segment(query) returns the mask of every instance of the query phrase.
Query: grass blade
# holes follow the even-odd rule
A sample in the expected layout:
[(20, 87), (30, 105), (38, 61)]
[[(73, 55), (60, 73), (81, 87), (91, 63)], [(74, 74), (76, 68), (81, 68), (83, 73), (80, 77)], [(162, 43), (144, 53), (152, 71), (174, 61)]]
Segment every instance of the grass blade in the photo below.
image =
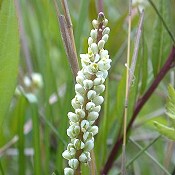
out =
[(17, 18), (16, 18), (14, 2), (13, 0), (9, 0), (7, 1), (3, 1), (1, 5), (0, 16), (0, 68), (0, 118), (0, 128), (1, 128), (3, 120), (9, 106), (11, 98), (14, 92), (18, 68), (19, 52), (19, 38), (18, 29)]

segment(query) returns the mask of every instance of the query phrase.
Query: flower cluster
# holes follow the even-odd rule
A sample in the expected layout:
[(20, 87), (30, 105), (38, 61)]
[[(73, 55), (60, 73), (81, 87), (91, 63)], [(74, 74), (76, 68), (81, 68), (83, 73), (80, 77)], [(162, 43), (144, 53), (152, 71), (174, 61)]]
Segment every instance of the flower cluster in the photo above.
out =
[(81, 163), (86, 164), (91, 161), (90, 151), (94, 148), (94, 137), (98, 132), (98, 127), (94, 125), (95, 122), (99, 115), (101, 108), (101, 104), (103, 103), (104, 99), (100, 94), (104, 92), (105, 88), (104, 82), (108, 75), (108, 71), (110, 68), (111, 59), (109, 58), (108, 51), (103, 48), (108, 39), (108, 35), (110, 31), (109, 27), (106, 27), (108, 20), (105, 18), (103, 13), (99, 13), (98, 19), (92, 21), (93, 29), (91, 30), (90, 35), (88, 39), (88, 45), (89, 45), (87, 54), (80, 54), (82, 66), (82, 69), (78, 73), (76, 78), (75, 91), (76, 93), (75, 98), (73, 98), (71, 102), (73, 109), (74, 107), (75, 112), (69, 112), (68, 117), (70, 121), (70, 125), (67, 131), (67, 135), (70, 137), (71, 141), (68, 145), (66, 150), (64, 151), (62, 155), (68, 162), (69, 167), (64, 169), (64, 175), (74, 175)]

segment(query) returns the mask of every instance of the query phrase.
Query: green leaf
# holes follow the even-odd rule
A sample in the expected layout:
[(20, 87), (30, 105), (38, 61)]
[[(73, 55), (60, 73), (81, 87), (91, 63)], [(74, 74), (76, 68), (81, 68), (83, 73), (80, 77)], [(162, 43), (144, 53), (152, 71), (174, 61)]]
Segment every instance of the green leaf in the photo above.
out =
[[(164, 27), (162, 22), (160, 18), (157, 15), (157, 20), (155, 21), (155, 25), (153, 31), (154, 31), (153, 33), (152, 56), (152, 60), (153, 70), (154, 76), (156, 76), (163, 65), (167, 57), (170, 50), (171, 42), (170, 43), (170, 38), (165, 28)], [(169, 10), (170, 5), (168, 1), (161, 0), (159, 4), (159, 11), (162, 17), (166, 22), (167, 24), (170, 23), (170, 18), (171, 20), (170, 13), (170, 8)]]
[[(169, 93), (167, 105), (166, 106), (167, 112), (166, 112), (169, 117), (175, 120), (175, 92), (174, 88), (170, 85), (168, 87), (168, 93)], [(175, 129), (175, 126), (174, 127)]]
[(162, 124), (155, 121), (154, 120), (154, 124), (157, 130), (163, 135), (170, 139), (175, 141), (175, 129), (174, 128), (168, 127)]
[(10, 102), (11, 99), (14, 92), (16, 81), (18, 70), (19, 50), (19, 38), (18, 29), (17, 18), (15, 12), (14, 0), (10, 0), (6, 1), (7, 0), (3, 1), (1, 5), (0, 18), (0, 128), (2, 125), (2, 123), (9, 106)]

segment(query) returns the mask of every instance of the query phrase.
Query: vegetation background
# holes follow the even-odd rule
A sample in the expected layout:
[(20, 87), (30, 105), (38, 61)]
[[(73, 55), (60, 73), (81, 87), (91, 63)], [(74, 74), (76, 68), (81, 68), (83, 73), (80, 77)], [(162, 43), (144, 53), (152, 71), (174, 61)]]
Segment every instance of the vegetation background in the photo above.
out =
[[(54, 173), (62, 175), (65, 162), (61, 155), (68, 141), (68, 137), (66, 131), (68, 124), (67, 112), (71, 110), (71, 100), (74, 96), (74, 87), (73, 78), (62, 41), (56, 12), (53, 1), (49, 0), (0, 0), (0, 174), (4, 175), (29, 175), (33, 174), (38, 175), (42, 174), (46, 175)], [(77, 54), (83, 53), (87, 53), (87, 39), (92, 28), (91, 21), (97, 17), (100, 2), (102, 2), (105, 15), (108, 20), (111, 31), (109, 40), (106, 46), (113, 61), (108, 80), (106, 83), (105, 102), (102, 109), (98, 123), (99, 127), (99, 133), (96, 137), (95, 146), (94, 150), (97, 170), (98, 175), (101, 171), (105, 174), (115, 175), (120, 172), (121, 162), (121, 143), (117, 142), (122, 134), (122, 127), (125, 92), (125, 68), (127, 50), (128, 6), (128, 0), (107, 0), (101, 1), (89, 0), (69, 0), (68, 3), (73, 25)], [(174, 87), (175, 79), (174, 69), (169, 70), (173, 65), (175, 58), (171, 56), (171, 64), (169, 63), (167, 70), (162, 72), (161, 76), (163, 80), (159, 80), (159, 84), (156, 89), (152, 89), (150, 96), (145, 102), (139, 114), (135, 116), (134, 123), (129, 128), (128, 140), (126, 150), (126, 160), (128, 174), (143, 175), (154, 175), (175, 174), (175, 143), (164, 137), (160, 137), (153, 123), (156, 121), (166, 125), (172, 124), (165, 113), (165, 105), (167, 97), (167, 87), (170, 82)], [(129, 108), (128, 124), (133, 118), (135, 108), (139, 100), (156, 80), (159, 73), (169, 58), (170, 53), (174, 54), (173, 46), (175, 31), (175, 1), (171, 0), (146, 0), (133, 2), (131, 38), (131, 55), (133, 54), (135, 39), (137, 32), (140, 14), (139, 9), (144, 8), (145, 14), (136, 67), (130, 93), (128, 110)], [(83, 174), (89, 174), (88, 167), (83, 167)], [(58, 1), (59, 8), (61, 6), (60, 0)], [(115, 150), (113, 146), (119, 146)]]

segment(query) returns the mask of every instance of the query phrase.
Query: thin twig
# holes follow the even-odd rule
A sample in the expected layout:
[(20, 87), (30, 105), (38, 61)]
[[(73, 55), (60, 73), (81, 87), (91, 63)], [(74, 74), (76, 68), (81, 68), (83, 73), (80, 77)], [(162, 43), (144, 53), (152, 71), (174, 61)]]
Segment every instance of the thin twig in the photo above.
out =
[(130, 43), (131, 35), (130, 37), (131, 31), (131, 22), (132, 0), (129, 0), (129, 10), (128, 23), (129, 21), (128, 30), (128, 41), (127, 56), (127, 60), (126, 77), (126, 81), (125, 98), (124, 115), (123, 132), (123, 139), (122, 152), (122, 156), (121, 169), (122, 175), (125, 175), (126, 173), (125, 161), (126, 161), (125, 149), (126, 143), (126, 132), (127, 122), (128, 108), (128, 104), (129, 88), (129, 74), (130, 58), (130, 45), (131, 41)]
[[(132, 116), (130, 121), (127, 127), (127, 133), (129, 132), (138, 114), (148, 100), (155, 90), (161, 81), (172, 67), (174, 67), (175, 63), (175, 47), (173, 46), (171, 51), (167, 59), (167, 60), (164, 65), (159, 72), (157, 76), (149, 88), (145, 93), (142, 98), (141, 98), (136, 102), (135, 109)], [(118, 154), (122, 144), (123, 140), (123, 136), (120, 137), (119, 136), (115, 143), (112, 149), (105, 165), (103, 169), (101, 174), (104, 175), (106, 175), (112, 166), (114, 162), (116, 155)]]

